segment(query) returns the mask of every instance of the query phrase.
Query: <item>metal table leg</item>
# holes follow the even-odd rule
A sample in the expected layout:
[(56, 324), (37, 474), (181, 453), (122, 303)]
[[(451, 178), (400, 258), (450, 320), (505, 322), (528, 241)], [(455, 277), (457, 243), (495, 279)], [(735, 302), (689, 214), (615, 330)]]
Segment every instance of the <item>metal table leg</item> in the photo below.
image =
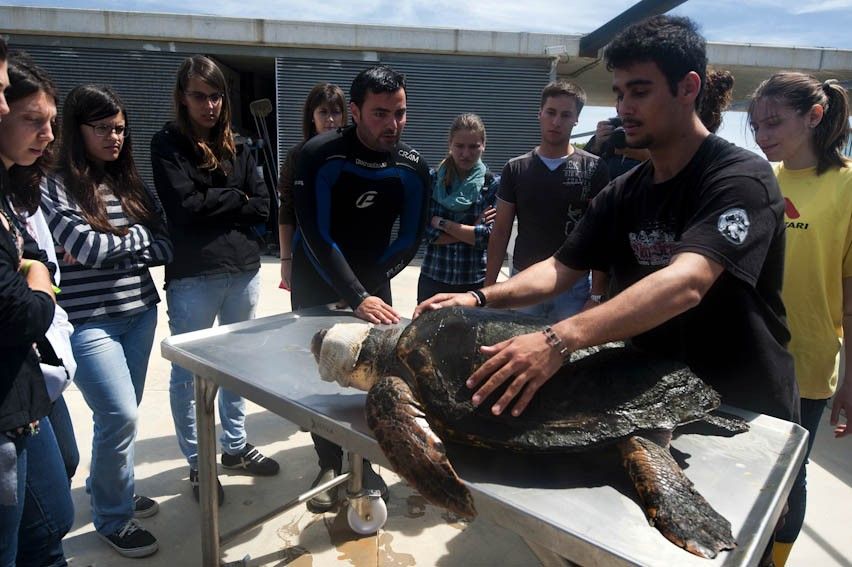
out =
[(196, 405), (196, 425), (197, 429), (201, 524), (202, 556), (202, 566), (220, 566), (220, 548), (218, 518), (218, 505), (214, 407), (218, 385), (204, 379), (196, 375), (194, 379), (194, 385)]

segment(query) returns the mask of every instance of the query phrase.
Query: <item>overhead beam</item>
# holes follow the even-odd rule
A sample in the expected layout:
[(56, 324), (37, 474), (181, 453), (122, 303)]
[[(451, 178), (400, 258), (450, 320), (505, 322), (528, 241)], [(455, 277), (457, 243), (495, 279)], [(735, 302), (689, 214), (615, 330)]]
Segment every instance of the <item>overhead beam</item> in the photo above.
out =
[(640, 0), (640, 1), (597, 29), (581, 38), (580, 42), (579, 57), (596, 58), (600, 49), (610, 42), (614, 36), (631, 24), (652, 16), (665, 13), (685, 2), (687, 0)]

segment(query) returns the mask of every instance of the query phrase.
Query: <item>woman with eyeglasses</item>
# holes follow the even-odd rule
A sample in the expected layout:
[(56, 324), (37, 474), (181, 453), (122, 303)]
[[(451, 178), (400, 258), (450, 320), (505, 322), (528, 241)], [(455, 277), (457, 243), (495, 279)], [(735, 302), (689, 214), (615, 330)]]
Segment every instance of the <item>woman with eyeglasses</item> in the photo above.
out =
[(126, 107), (115, 92), (102, 85), (80, 85), (69, 93), (63, 107), (62, 135), (56, 175), (46, 177), (42, 184), (42, 208), (56, 243), (61, 249), (62, 292), (59, 299), (75, 329), (70, 339), (77, 364), (75, 381), (93, 413), (94, 427), (91, 464), (87, 487), (90, 494), (94, 526), (99, 536), (116, 551), (125, 557), (144, 557), (158, 550), (157, 539), (134, 520), (155, 515), (159, 505), (153, 500), (135, 493), (134, 452), (138, 416), (157, 319), (157, 304), (160, 300), (148, 268), (171, 261), (172, 249), (161, 207), (154, 193), (142, 181), (134, 163)]
[[(260, 245), (252, 227), (266, 222), (269, 212), (269, 200), (264, 180), (248, 147), (236, 142), (231, 126), (231, 103), (224, 74), (210, 58), (197, 55), (186, 59), (179, 69), (173, 93), (175, 120), (156, 133), (151, 142), (151, 157), (156, 189), (164, 206), (175, 246), (175, 259), (164, 269), (170, 331), (174, 335), (211, 327), (216, 319), (221, 325), (253, 319), (259, 294)], [(247, 441), (245, 426), (246, 402), (238, 395), (220, 387), (218, 406), (221, 425), (222, 466), (262, 476), (276, 475), (279, 469), (278, 463), (264, 456)], [(199, 499), (197, 443), (193, 378), (189, 371), (173, 364), (170, 379), (171, 408), (179, 446), (190, 466), (189, 478), (195, 499)], [(224, 493), (219, 483), (218, 501), (223, 502)]]

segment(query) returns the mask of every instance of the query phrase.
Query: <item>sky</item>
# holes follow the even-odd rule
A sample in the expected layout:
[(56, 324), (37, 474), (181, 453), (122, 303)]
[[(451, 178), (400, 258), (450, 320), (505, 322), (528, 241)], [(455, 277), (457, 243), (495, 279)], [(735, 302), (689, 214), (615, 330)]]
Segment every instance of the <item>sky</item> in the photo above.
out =
[[(100, 0), (25, 0), (2, 3), (10, 5), (197, 14), (253, 18), (489, 30), (498, 31), (582, 34), (592, 31), (634, 4), (636, 0), (553, 1), (549, 0), (471, 0), (465, 3), (454, 0), (323, 0), (319, 1), (291, 0), (179, 0), (126, 0), (119, 2)], [(688, 0), (670, 13), (689, 16), (698, 23), (703, 34), (709, 41), (852, 49), (852, 0)], [(719, 134), (744, 147), (756, 150), (743, 113), (728, 113)], [(574, 132), (592, 131), (597, 122), (615, 114), (612, 108), (586, 107)]]

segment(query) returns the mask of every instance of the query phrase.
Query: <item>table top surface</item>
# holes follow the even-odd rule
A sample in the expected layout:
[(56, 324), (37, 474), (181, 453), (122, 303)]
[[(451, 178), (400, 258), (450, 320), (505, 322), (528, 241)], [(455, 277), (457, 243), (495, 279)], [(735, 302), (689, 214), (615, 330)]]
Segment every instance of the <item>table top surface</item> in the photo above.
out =
[[(729, 520), (739, 547), (712, 560), (699, 558), (671, 544), (654, 528), (649, 526), (629, 478), (620, 465), (615, 451), (588, 455), (528, 456), (448, 445), (450, 460), (473, 494), (479, 512), (529, 540), (583, 565), (755, 565), (779, 516), (794, 477), (803, 458), (806, 433), (799, 426), (767, 416), (726, 408), (750, 421), (750, 431), (729, 438), (703, 432), (675, 433), (671, 451), (697, 489), (717, 511)], [(313, 309), (179, 335), (162, 341), (162, 355), (197, 375), (236, 392), (275, 413), (377, 463), (388, 465), (366, 424), (363, 410), (366, 393), (320, 380), (309, 346), (315, 332), (339, 322), (355, 322), (350, 313)]]

